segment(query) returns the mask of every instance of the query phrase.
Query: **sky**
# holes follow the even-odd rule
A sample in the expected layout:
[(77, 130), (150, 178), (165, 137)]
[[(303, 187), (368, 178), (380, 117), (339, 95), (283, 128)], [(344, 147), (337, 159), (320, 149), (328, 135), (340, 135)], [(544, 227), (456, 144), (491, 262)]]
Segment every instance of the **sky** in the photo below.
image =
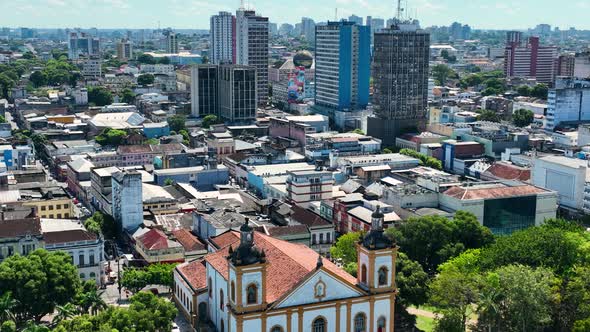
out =
[[(239, 0), (0, 0), (1, 26), (20, 27), (53, 28), (78, 27), (85, 28), (154, 28), (158, 26), (191, 29), (208, 29), (210, 16), (219, 11), (235, 11), (239, 6)], [(590, 0), (401, 0), (408, 3), (406, 12), (419, 19), (423, 27), (435, 25), (449, 25), (455, 21), (480, 29), (528, 29), (542, 22), (565, 29), (573, 26), (579, 29), (590, 29)], [(334, 20), (338, 7), (338, 19), (345, 18), (352, 14), (364, 17), (369, 16), (385, 18), (394, 16), (397, 0), (244, 0), (247, 5), (275, 23), (297, 23), (304, 15), (318, 21)]]

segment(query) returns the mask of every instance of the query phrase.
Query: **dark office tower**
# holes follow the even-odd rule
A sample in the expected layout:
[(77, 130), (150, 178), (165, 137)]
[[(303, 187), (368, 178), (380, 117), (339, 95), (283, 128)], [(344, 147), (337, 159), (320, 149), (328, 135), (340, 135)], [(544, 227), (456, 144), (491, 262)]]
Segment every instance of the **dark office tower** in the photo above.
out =
[(191, 68), (191, 114), (195, 117), (202, 117), (211, 114), (218, 115), (218, 66), (214, 65), (197, 65), (192, 67)]
[(427, 114), (427, 108), (429, 65), (429, 56), (430, 36), (428, 32), (418, 29), (417, 25), (405, 24), (399, 24), (375, 33), (374, 48), (374, 59), (372, 68), (374, 87), (373, 103), (375, 107), (375, 116), (367, 118), (367, 134), (382, 139), (385, 146), (392, 146), (395, 142), (395, 137), (408, 130), (421, 130), (425, 125)]
[(226, 122), (235, 123), (248, 123), (256, 119), (257, 99), (257, 69), (251, 66), (229, 65), (220, 65), (218, 75), (218, 92), (219, 114), (222, 119)]

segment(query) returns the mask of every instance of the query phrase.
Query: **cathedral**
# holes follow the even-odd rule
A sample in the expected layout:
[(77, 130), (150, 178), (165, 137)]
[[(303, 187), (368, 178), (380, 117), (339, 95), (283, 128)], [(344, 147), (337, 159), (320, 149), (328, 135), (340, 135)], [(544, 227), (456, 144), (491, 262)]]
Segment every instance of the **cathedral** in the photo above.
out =
[(213, 239), (208, 254), (201, 259), (179, 265), (174, 272), (174, 298), (181, 311), (198, 331), (240, 332), (260, 331), (279, 332), (335, 332), (339, 331), (356, 332), (385, 332), (394, 331), (394, 307), (396, 293), (395, 266), (397, 246), (383, 231), (383, 214), (378, 207), (372, 215), (371, 229), (356, 245), (358, 256), (358, 277), (353, 277), (344, 270), (306, 246), (276, 239), (254, 231), (247, 219), (238, 232), (229, 231)]

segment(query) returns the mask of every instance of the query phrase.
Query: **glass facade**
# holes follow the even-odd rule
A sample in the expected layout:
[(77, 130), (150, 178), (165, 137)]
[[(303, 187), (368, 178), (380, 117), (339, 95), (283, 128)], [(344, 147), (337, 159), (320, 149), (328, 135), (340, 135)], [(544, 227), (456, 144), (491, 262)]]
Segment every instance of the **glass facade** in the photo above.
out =
[(524, 197), (515, 197), (489, 200), (485, 200), (484, 205), (484, 226), (488, 227), (494, 234), (502, 235), (507, 234), (530, 227), (535, 225), (536, 204), (537, 200), (536, 196), (526, 196)]

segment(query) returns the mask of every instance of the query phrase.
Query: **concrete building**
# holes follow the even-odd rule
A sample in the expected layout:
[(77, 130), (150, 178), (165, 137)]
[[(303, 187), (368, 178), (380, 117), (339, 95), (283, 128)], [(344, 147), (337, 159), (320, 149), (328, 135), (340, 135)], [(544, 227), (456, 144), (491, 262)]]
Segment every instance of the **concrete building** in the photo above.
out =
[(560, 78), (555, 83), (555, 87), (549, 90), (548, 97), (548, 104), (546, 122), (546, 130), (553, 130), (561, 124), (576, 124), (581, 122), (590, 121), (590, 79), (582, 80), (574, 78)]
[(89, 59), (85, 59), (83, 63), (82, 74), (85, 78), (98, 78), (102, 76), (102, 72), (101, 61), (99, 58), (87, 58)]
[(210, 35), (209, 33), (210, 43), (209, 53), (210, 59), (210, 63), (215, 64), (219, 64), (223, 63), (227, 64), (231, 63), (235, 63), (235, 52), (236, 44), (235, 46), (236, 34), (236, 19), (230, 12), (219, 12), (219, 14), (211, 16), (210, 21)]
[(557, 192), (515, 181), (498, 181), (496, 182), (468, 183), (452, 187), (439, 194), (439, 205), (444, 210), (457, 211), (461, 210), (473, 213), (482, 225), (489, 228), (494, 234), (507, 234), (533, 226), (539, 226), (547, 219), (555, 218), (557, 209)]
[(175, 183), (189, 183), (198, 190), (203, 191), (210, 191), (215, 189), (215, 185), (226, 185), (229, 181), (229, 172), (226, 166), (220, 165), (213, 168), (207, 168), (200, 166), (177, 168), (154, 170), (154, 182), (160, 186), (165, 185), (168, 180), (172, 181)]
[(121, 39), (117, 44), (117, 58), (124, 61), (133, 58), (133, 49), (131, 41), (127, 39)]
[(257, 105), (266, 105), (268, 102), (268, 76), (269, 54), (269, 30), (267, 17), (257, 16), (254, 11), (247, 10), (240, 8), (236, 14), (236, 53), (235, 64), (249, 66), (255, 69), (257, 93), (255, 96)]
[(582, 52), (575, 54), (574, 75), (572, 76), (579, 78), (590, 78), (590, 51), (585, 51), (587, 52)]
[(430, 36), (428, 32), (419, 29), (415, 26), (404, 24), (389, 28), (375, 34), (374, 55), (373, 66), (374, 90), (373, 101), (376, 116), (367, 118), (365, 131), (368, 135), (379, 138), (388, 146), (394, 145), (396, 137), (404, 130), (411, 128), (421, 130), (425, 127), (427, 118), (428, 96), (429, 54)]
[(580, 211), (584, 209), (590, 211), (590, 204), (586, 205), (585, 201), (590, 199), (586, 199), (587, 194), (584, 189), (589, 187), (590, 177), (588, 171), (588, 165), (587, 161), (563, 156), (546, 156), (534, 159), (532, 171), (532, 183), (537, 186), (543, 187), (557, 192), (560, 206)]
[(326, 25), (316, 26), (316, 48), (315, 59), (316, 63), (315, 74), (315, 87), (316, 91), (315, 104), (339, 112), (365, 108), (369, 101), (370, 55), (370, 29), (366, 26), (360, 26), (350, 22), (330, 22)]
[(143, 223), (142, 178), (140, 173), (136, 171), (120, 171), (112, 174), (112, 215), (116, 222), (120, 224), (125, 231), (132, 233)]
[(104, 271), (103, 267), (104, 257), (104, 240), (86, 229), (79, 220), (61, 219), (41, 219), (40, 223), (45, 245), (45, 249), (49, 251), (62, 251), (68, 253), (72, 259), (72, 263), (77, 267), (81, 281), (94, 280), (98, 286), (103, 283)]
[(315, 42), (315, 36), (316, 24), (314, 20), (310, 18), (306, 17), (303, 17), (301, 21), (301, 28), (302, 32), (301, 33), (305, 38), (308, 42), (313, 43)]
[[(383, 214), (377, 210), (372, 216), (372, 229), (357, 246), (359, 273), (356, 279), (306, 246), (275, 239), (265, 234), (254, 231), (247, 221), (240, 228), (239, 240), (231, 241), (202, 259), (176, 267), (174, 274), (174, 299), (183, 315), (197, 328), (209, 322), (219, 331), (289, 331), (299, 330), (308, 331), (345, 331), (354, 329), (358, 331), (394, 331), (393, 308), (395, 304), (395, 263), (397, 248), (394, 243), (383, 234)], [(330, 303), (346, 303), (354, 298), (354, 302), (347, 306), (334, 305)]]
[(166, 53), (173, 54), (178, 54), (179, 52), (177, 36), (175, 32), (171, 31), (166, 31), (165, 34), (165, 47)]
[[(225, 121), (231, 123), (248, 123), (256, 119), (257, 99), (260, 104), (260, 73), (257, 68), (251, 66), (229, 65), (220, 65), (218, 75), (218, 93), (219, 116)], [(263, 100), (268, 94), (268, 78), (266, 78), (264, 85), (266, 91), (263, 95)]]
[(68, 36), (68, 58), (72, 60), (77, 60), (81, 56), (89, 57), (94, 56), (100, 56), (100, 39), (83, 32), (71, 32)]
[(198, 65), (191, 67), (191, 115), (194, 117), (203, 117), (207, 115), (219, 115), (219, 110), (218, 100), (219, 94), (218, 90), (219, 82), (219, 67), (216, 65)]
[(295, 204), (305, 208), (307, 208), (311, 202), (331, 199), (333, 194), (332, 187), (333, 184), (332, 173), (328, 171), (319, 171), (315, 170), (311, 171), (307, 170), (303, 170), (299, 171), (291, 171), (287, 172), (286, 188), (288, 195), (288, 199)]
[(544, 46), (540, 45), (539, 37), (530, 37), (527, 42), (523, 44), (521, 32), (513, 31), (507, 32), (505, 52), (504, 74), (508, 78), (520, 77), (525, 78), (535, 78), (537, 82), (553, 85), (557, 70), (558, 49), (553, 46)]

